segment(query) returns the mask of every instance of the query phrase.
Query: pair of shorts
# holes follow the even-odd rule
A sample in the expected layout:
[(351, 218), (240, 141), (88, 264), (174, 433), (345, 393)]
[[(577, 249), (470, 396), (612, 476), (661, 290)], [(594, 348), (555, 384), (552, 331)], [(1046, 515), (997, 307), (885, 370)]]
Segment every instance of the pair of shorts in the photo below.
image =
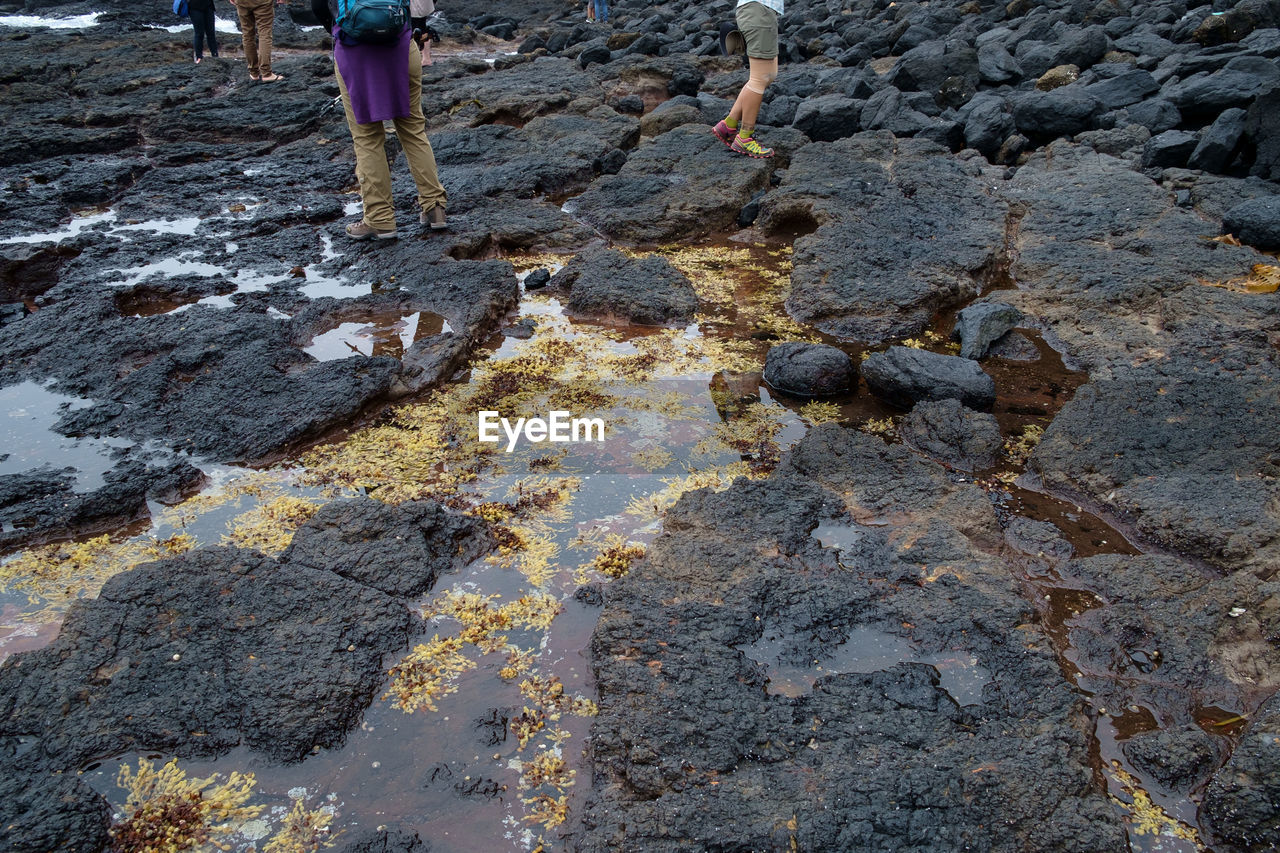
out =
[(742, 34), (746, 44), (746, 52), (748, 57), (760, 59), (775, 59), (778, 55), (778, 16), (773, 10), (759, 2), (749, 2), (735, 8), (735, 18), (738, 29)]

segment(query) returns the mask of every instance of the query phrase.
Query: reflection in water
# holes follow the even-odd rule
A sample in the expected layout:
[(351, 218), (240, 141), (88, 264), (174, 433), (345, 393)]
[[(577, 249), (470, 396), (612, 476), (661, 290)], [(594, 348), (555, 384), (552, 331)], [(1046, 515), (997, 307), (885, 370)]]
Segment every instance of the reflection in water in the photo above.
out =
[(981, 702), (982, 688), (991, 680), (990, 672), (979, 664), (976, 656), (961, 650), (922, 655), (909, 640), (874, 628), (861, 626), (851, 629), (846, 640), (805, 667), (782, 661), (789, 657), (783, 640), (762, 638), (743, 650), (747, 657), (765, 667), (768, 680), (767, 690), (770, 694), (796, 697), (810, 693), (820, 677), (850, 673), (868, 673), (888, 670), (901, 663), (921, 663), (933, 666), (939, 674), (941, 685), (960, 706)]
[(114, 451), (134, 446), (132, 441), (115, 438), (69, 437), (54, 431), (59, 420), (66, 414), (92, 405), (91, 401), (56, 393), (34, 382), (25, 382), (0, 389), (0, 449), (0, 475), (21, 473), (38, 469), (52, 470), (75, 469), (73, 488), (82, 492), (100, 488), (104, 483), (103, 475), (115, 466)]
[(384, 317), (373, 314), (363, 322), (346, 322), (333, 329), (316, 336), (304, 351), (320, 362), (343, 359), (354, 355), (369, 356), (385, 356), (401, 359), (414, 343), (443, 333), (452, 333), (452, 329), (442, 316), (428, 312), (417, 312), (407, 315), (389, 314)]

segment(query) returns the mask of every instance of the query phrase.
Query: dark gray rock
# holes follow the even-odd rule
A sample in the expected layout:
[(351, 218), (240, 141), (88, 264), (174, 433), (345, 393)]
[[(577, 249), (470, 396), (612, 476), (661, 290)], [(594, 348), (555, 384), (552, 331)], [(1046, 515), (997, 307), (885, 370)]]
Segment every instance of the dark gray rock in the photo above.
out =
[(1022, 313), (1013, 306), (998, 302), (979, 302), (966, 307), (957, 314), (955, 326), (952, 332), (952, 338), (961, 341), (960, 357), (980, 360), (993, 342), (1014, 328), (1022, 319)]
[(73, 469), (56, 472), (47, 469), (0, 476), (0, 549), (11, 550), (20, 546), (122, 526), (148, 516), (148, 498), (172, 504), (206, 480), (202, 472), (185, 461), (162, 463), (133, 458), (131, 452), (102, 476), (103, 484), (94, 490), (77, 491)]
[(69, 853), (98, 853), (107, 847), (111, 810), (106, 801), (75, 774), (56, 775), (40, 772), (30, 773), (6, 756), (0, 764), (0, 847), (13, 853), (46, 853), (53, 851)]
[(763, 374), (763, 379), (776, 389), (800, 396), (824, 396), (849, 392), (856, 379), (856, 368), (848, 355), (834, 346), (796, 342), (787, 342), (771, 347), (768, 353)]
[(690, 321), (697, 308), (697, 297), (689, 280), (664, 258), (655, 254), (633, 259), (614, 249), (596, 248), (581, 252), (550, 280), (550, 286), (569, 290), (566, 308), (573, 314), (613, 322), (647, 325), (684, 324)]
[(1102, 111), (1102, 104), (1076, 83), (1046, 92), (1028, 92), (1013, 99), (1013, 116), (1019, 131), (1033, 139), (1044, 139), (1061, 136), (1068, 136), (1093, 127), (1095, 121)]
[(705, 125), (703, 113), (698, 105), (686, 103), (675, 98), (661, 104), (642, 118), (640, 125), (642, 135), (651, 137), (660, 135), (682, 125), (689, 124)]
[(988, 356), (1001, 358), (1014, 361), (1034, 361), (1040, 358), (1039, 350), (1033, 341), (1019, 331), (1011, 331), (1002, 336), (992, 343), (988, 350)]
[(1016, 60), (1003, 45), (996, 43), (987, 43), (978, 48), (978, 68), (981, 79), (984, 83), (996, 85), (1021, 79), (1023, 72)]
[(1225, 109), (1236, 107), (1247, 108), (1256, 97), (1280, 80), (1280, 68), (1272, 61), (1256, 57), (1248, 57), (1232, 60), (1220, 71), (1194, 74), (1184, 80), (1166, 85), (1160, 94), (1179, 108), (1184, 117), (1203, 120), (1212, 119)]
[(1196, 147), (1190, 156), (1187, 165), (1191, 168), (1218, 173), (1224, 172), (1235, 158), (1244, 132), (1247, 116), (1246, 110), (1234, 108), (1223, 111), (1208, 129), (1204, 131)]
[(432, 587), (441, 572), (457, 571), (494, 546), (483, 524), (475, 518), (448, 513), (436, 502), (409, 502), (396, 507), (364, 497), (328, 503), (305, 525), (298, 530), (281, 559), (293, 565), (331, 572), (396, 597), (418, 596)]
[(1277, 492), (1271, 476), (1277, 451), (1265, 424), (1280, 414), (1280, 399), (1266, 372), (1254, 369), (1234, 375), (1221, 371), (1185, 371), (1175, 362), (1165, 368), (1145, 367), (1080, 388), (1048, 428), (1028, 463), (1051, 489), (1104, 502), (1130, 517), (1141, 535), (1229, 570), (1250, 569), (1267, 572), (1280, 545), (1280, 521), (1269, 508)]
[(344, 846), (337, 848), (337, 853), (430, 853), (430, 845), (422, 840), (415, 831), (399, 828), (368, 831), (359, 833), (345, 841)]
[(525, 278), (523, 283), (526, 290), (535, 290), (547, 286), (551, 277), (550, 271), (545, 268), (539, 268), (530, 272)]
[(1151, 137), (1143, 147), (1142, 164), (1144, 168), (1165, 168), (1185, 166), (1189, 158), (1199, 144), (1200, 138), (1198, 134), (1189, 131), (1169, 130)]
[(818, 229), (796, 240), (791, 295), (786, 305), (790, 314), (831, 334), (875, 343), (918, 333), (927, 326), (936, 310), (978, 294), (980, 272), (995, 262), (1005, 229), (1006, 209), (989, 195), (986, 187), (941, 147), (922, 140), (896, 140), (887, 133), (863, 133), (832, 143), (815, 143), (798, 152), (780, 187), (766, 194), (756, 226), (767, 232)]
[(1221, 760), (1224, 744), (1222, 739), (1213, 737), (1198, 727), (1189, 726), (1174, 730), (1161, 730), (1139, 733), (1123, 743), (1124, 754), (1135, 767), (1167, 788), (1174, 790), (1185, 790), (1199, 786), (1217, 766)]
[(703, 235), (732, 225), (740, 208), (759, 190), (766, 188), (771, 170), (785, 160), (786, 151), (802, 138), (797, 131), (759, 131), (762, 142), (783, 150), (775, 160), (757, 160), (733, 154), (704, 126), (689, 125), (676, 128), (635, 151), (617, 175), (606, 176), (594, 181), (587, 191), (567, 203), (568, 209), (610, 237), (640, 243), (657, 243)]
[(964, 129), (966, 145), (979, 151), (990, 160), (994, 160), (1002, 144), (1014, 130), (1014, 121), (1003, 98), (985, 93), (977, 96), (970, 103), (965, 119)]
[(70, 613), (58, 638), (46, 648), (9, 659), (0, 670), (4, 699), (0, 727), (6, 735), (38, 735), (41, 758), (55, 769), (71, 768), (93, 757), (152, 749), (189, 757), (217, 755), (241, 743), (285, 761), (300, 761), (316, 746), (335, 747), (355, 724), (384, 678), (382, 656), (407, 644), (411, 622), (405, 603), (328, 572), (290, 566), (250, 552), (214, 547), (141, 567), (108, 580), (97, 599)]
[(1261, 94), (1248, 110), (1245, 128), (1246, 136), (1254, 148), (1255, 156), (1251, 174), (1264, 178), (1273, 180), (1280, 179), (1280, 87), (1274, 87)]
[(898, 432), (904, 442), (918, 450), (953, 467), (968, 471), (983, 470), (993, 466), (1003, 445), (999, 425), (993, 415), (973, 411), (954, 399), (919, 402), (898, 425)]
[(965, 79), (976, 85), (980, 78), (978, 52), (972, 48), (952, 42), (932, 41), (909, 50), (900, 57), (889, 77), (890, 84), (903, 91), (915, 91), (935, 94), (949, 78), (957, 77)]
[(837, 93), (809, 98), (803, 101), (796, 110), (792, 125), (815, 141), (832, 141), (852, 135), (860, 130), (860, 116), (866, 102), (846, 97)]
[(1177, 127), (1181, 122), (1181, 112), (1170, 102), (1161, 98), (1154, 98), (1127, 108), (1126, 112), (1129, 121), (1144, 126), (1154, 135)]
[(1280, 815), (1273, 806), (1280, 796), (1280, 698), (1272, 697), (1257, 713), (1225, 766), (1215, 775), (1206, 792), (1202, 814), (1206, 823), (1218, 837), (1245, 850), (1263, 850), (1280, 845)]
[(1055, 564), (1062, 563), (1070, 559), (1074, 551), (1073, 545), (1063, 537), (1061, 531), (1051, 523), (1033, 520), (1022, 516), (1013, 516), (1006, 523), (1004, 541), (1017, 550), (1034, 558), (1047, 560)]
[(1124, 157), (1139, 160), (1147, 142), (1151, 139), (1151, 132), (1139, 124), (1127, 124), (1122, 127), (1104, 130), (1088, 131), (1076, 135), (1075, 140), (1079, 144), (1089, 146), (1099, 153), (1119, 157)]
[(1104, 108), (1109, 110), (1132, 105), (1144, 100), (1159, 90), (1160, 86), (1148, 71), (1137, 69), (1085, 86), (1084, 91), (1101, 102)]
[(612, 150), (633, 148), (640, 139), (641, 124), (632, 118), (620, 116), (602, 106), (585, 115), (559, 115), (535, 117), (520, 128), (494, 124), (431, 133), (432, 146), (450, 192), (450, 211), (474, 197), (527, 198), (548, 194), (561, 195), (582, 191), (601, 172), (603, 158)]
[(892, 346), (886, 351), (873, 354), (862, 362), (862, 374), (872, 392), (890, 403), (907, 409), (922, 400), (956, 400), (973, 409), (989, 410), (995, 402), (995, 382), (973, 360), (901, 346)]
[(1051, 43), (1037, 43), (1033, 41), (1019, 42), (1015, 55), (1024, 72), (1030, 77), (1037, 78), (1053, 67), (1064, 65), (1074, 65), (1081, 69), (1086, 69), (1102, 59), (1108, 48), (1108, 39), (1101, 25), (1076, 29), (1070, 29), (1059, 39)]
[(1248, 200), (1232, 207), (1223, 217), (1223, 232), (1232, 234), (1245, 243), (1264, 250), (1280, 250), (1280, 196), (1268, 196)]

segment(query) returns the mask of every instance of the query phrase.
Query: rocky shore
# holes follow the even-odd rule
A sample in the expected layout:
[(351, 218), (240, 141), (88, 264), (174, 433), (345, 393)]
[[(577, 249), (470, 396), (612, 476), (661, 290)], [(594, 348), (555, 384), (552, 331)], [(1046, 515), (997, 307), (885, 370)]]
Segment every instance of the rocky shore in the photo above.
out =
[[(0, 389), (12, 413), (44, 412), (54, 438), (107, 442), (91, 463), (63, 452), (0, 447), (0, 551), (122, 529), (201, 489), (211, 465), (269, 463), (361, 422), (393, 401), (429, 398), (466, 368), (534, 286), (506, 259), (535, 252), (562, 258), (548, 284), (571, 317), (623, 328), (694, 326), (707, 296), (654, 248), (734, 239), (791, 247), (786, 328), (756, 334), (773, 352), (734, 386), (748, 397), (871, 398), (896, 414), (892, 441), (852, 423), (815, 426), (788, 451), (722, 490), (691, 489), (663, 515), (660, 534), (624, 576), (580, 594), (598, 620), (586, 651), (599, 705), (575, 803), (551, 842), (564, 850), (1264, 851), (1279, 848), (1280, 523), (1280, 2), (789, 0), (781, 21), (781, 74), (767, 92), (758, 135), (779, 152), (772, 161), (735, 157), (709, 132), (747, 78), (740, 58), (719, 56), (717, 28), (733, 4), (616, 2), (603, 26), (562, 1), (448, 5), (437, 63), (424, 70), (424, 112), (450, 202), (448, 232), (417, 231), (407, 170), (394, 169), (402, 238), (381, 246), (347, 244), (341, 228), (355, 209), (353, 158), (323, 35), (296, 2), (277, 26), (279, 84), (251, 85), (225, 32), (223, 58), (194, 66), (167, 9), (28, 2), (0, 6)], [(506, 545), (487, 517), (434, 502), (356, 499), (323, 507), (278, 555), (214, 546), (133, 568), (72, 609), (53, 643), (0, 664), (0, 848), (27, 851), (107, 849), (110, 809), (75, 771), (129, 751), (211, 758), (243, 746), (285, 765), (338, 746), (358, 727), (394, 659), (424, 630), (412, 607), (446, 573)], [(1040, 358), (1035, 341), (1048, 343), (1085, 382), (1050, 412), (1011, 402), (1008, 379)], [(1083, 538), (1012, 499), (1013, 490), (1047, 495), (1106, 523), (1106, 537)], [(390, 322), (415, 331), (360, 352), (325, 350), (326, 334)], [(348, 850), (421, 850), (434, 840), (392, 827), (339, 841)], [(1017, 485), (991, 476), (1033, 415), (1045, 426), (1019, 455)], [(77, 30), (3, 24), (5, 14), (65, 18), (93, 13), (97, 23)]]

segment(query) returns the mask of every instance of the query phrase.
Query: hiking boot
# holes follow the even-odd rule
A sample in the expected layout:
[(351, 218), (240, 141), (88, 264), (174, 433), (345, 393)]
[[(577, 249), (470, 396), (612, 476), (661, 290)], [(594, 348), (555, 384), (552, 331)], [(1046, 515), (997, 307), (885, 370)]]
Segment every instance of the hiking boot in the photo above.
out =
[(774, 149), (761, 146), (754, 137), (743, 137), (737, 134), (729, 148), (733, 151), (757, 159), (768, 159), (774, 156)]
[(420, 212), (420, 224), (427, 225), (433, 230), (443, 230), (447, 228), (445, 212), (445, 208), (441, 204), (436, 204), (431, 207)]
[(385, 229), (378, 229), (361, 221), (346, 226), (346, 233), (349, 238), (362, 241), (374, 239), (383, 240), (396, 238), (397, 232), (395, 228)]
[(736, 130), (730, 128), (724, 120), (720, 120), (713, 128), (713, 133), (728, 147), (732, 147), (733, 142), (736, 135)]

